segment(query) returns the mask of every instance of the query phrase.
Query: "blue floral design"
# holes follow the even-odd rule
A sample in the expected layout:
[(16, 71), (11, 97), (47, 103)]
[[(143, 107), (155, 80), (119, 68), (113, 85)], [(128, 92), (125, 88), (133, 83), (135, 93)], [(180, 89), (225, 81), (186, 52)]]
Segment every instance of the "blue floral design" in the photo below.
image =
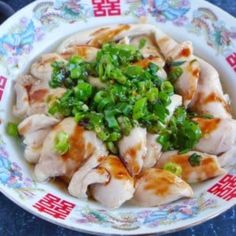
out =
[(0, 57), (5, 57), (7, 58), (9, 63), (13, 64), (16, 66), (21, 55), (28, 54), (31, 52), (33, 43), (42, 39), (43, 35), (43, 33), (40, 28), (36, 27), (35, 26), (32, 20), (28, 20), (27, 18), (23, 17), (20, 21), (16, 28), (11, 32), (0, 37)]
[(5, 149), (5, 144), (1, 139), (0, 141), (0, 184), (1, 184), (9, 188), (16, 190), (22, 198), (28, 197), (32, 198), (34, 195), (34, 191), (40, 190), (41, 192), (41, 189), (37, 189), (36, 185), (32, 180), (31, 178), (25, 178), (22, 173), (22, 169), (21, 168), (17, 163), (10, 161), (9, 156), (6, 150)]

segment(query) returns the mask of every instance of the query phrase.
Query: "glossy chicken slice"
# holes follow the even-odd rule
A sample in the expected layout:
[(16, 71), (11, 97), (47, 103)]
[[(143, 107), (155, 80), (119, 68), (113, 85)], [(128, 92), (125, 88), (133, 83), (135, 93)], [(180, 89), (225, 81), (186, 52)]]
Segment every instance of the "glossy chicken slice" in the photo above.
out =
[[(73, 118), (66, 118), (57, 125), (48, 135), (43, 144), (43, 146), (39, 161), (35, 168), (35, 174), (36, 178), (40, 181), (44, 181), (51, 177), (64, 176), (70, 179), (75, 171), (77, 170), (88, 157), (101, 153), (102, 155), (107, 153), (104, 144), (99, 140), (94, 132), (90, 131), (86, 131), (81, 127), (77, 125)], [(62, 155), (57, 152), (54, 147), (55, 139), (57, 135), (60, 131), (66, 132), (69, 137), (69, 151)]]
[(161, 155), (162, 151), (161, 153), (162, 146), (156, 141), (159, 135), (157, 134), (155, 134), (147, 133), (147, 142), (146, 140), (147, 150), (145, 157), (144, 155), (143, 164), (143, 168), (145, 169), (153, 167), (159, 159)]
[(13, 112), (14, 116), (21, 117), (25, 117), (25, 116), (27, 113), (29, 106), (29, 102), (27, 90), (26, 91), (25, 87), (18, 83), (16, 83), (14, 87), (16, 95), (16, 103), (13, 107)]
[(23, 136), (27, 134), (32, 133), (39, 130), (44, 129), (50, 128), (52, 126), (58, 123), (58, 120), (52, 117), (47, 116), (43, 114), (42, 115), (38, 114), (35, 114), (24, 119), (18, 126), (18, 130), (21, 136), (22, 134)]
[[(109, 178), (107, 178), (107, 172), (105, 172), (101, 173), (99, 170), (95, 170), (107, 155), (109, 153), (104, 153), (92, 155), (73, 175), (69, 185), (68, 190), (71, 195), (76, 197), (79, 198), (87, 198), (87, 192), (89, 184), (91, 184), (93, 180), (97, 183), (103, 182), (102, 183), (108, 182)], [(97, 177), (91, 181), (90, 180), (93, 176)], [(90, 173), (92, 175), (87, 175)]]
[[(158, 40), (158, 45), (166, 60), (168, 60), (170, 64), (169, 69), (170, 71), (174, 71), (177, 67), (182, 69), (182, 73), (179, 77), (174, 84), (177, 93), (183, 97), (185, 107), (189, 107), (188, 106), (193, 98), (193, 97), (197, 90), (198, 80), (199, 80), (200, 66), (198, 61), (194, 55), (193, 57), (193, 51), (191, 42), (184, 42), (180, 44), (176, 44), (173, 40), (167, 37), (165, 37)], [(173, 48), (172, 44), (175, 45)]]
[(133, 128), (128, 136), (125, 136), (119, 141), (118, 146), (121, 158), (122, 158), (128, 170), (132, 177), (133, 176), (138, 175), (142, 169), (143, 165), (143, 160), (145, 156), (147, 151), (146, 142), (146, 133), (147, 135), (146, 129), (139, 127), (135, 127), (137, 128)]
[(227, 95), (224, 95), (220, 80), (219, 75), (215, 68), (203, 60), (198, 58), (200, 65), (201, 71), (197, 91), (190, 105), (191, 110), (199, 114), (210, 114), (218, 118), (231, 118), (231, 110)]
[(144, 170), (137, 178), (135, 185), (135, 191), (133, 200), (135, 204), (147, 207), (151, 207), (169, 203), (177, 200), (184, 197), (193, 197), (193, 192), (190, 186), (180, 178), (169, 172), (164, 170), (153, 168), (149, 168), (151, 169)]
[(26, 118), (18, 125), (18, 130), (20, 134), (24, 137), (23, 143), (26, 145), (24, 153), (24, 156), (26, 160), (32, 163), (36, 163), (38, 161), (44, 140), (48, 134), (51, 128), (59, 122), (58, 120), (54, 118), (49, 116), (36, 114)]
[(124, 202), (132, 198), (134, 193), (134, 181), (129, 174), (125, 167), (117, 156), (109, 156), (105, 158), (99, 166), (102, 170), (106, 170), (109, 174), (109, 181), (103, 184), (95, 184), (91, 185), (91, 193), (94, 198), (103, 205), (110, 208), (117, 208), (121, 206)]
[(234, 146), (236, 145), (236, 120), (230, 119), (222, 119), (218, 118), (210, 119), (198, 118), (194, 118), (193, 120), (198, 123), (201, 129), (203, 136), (198, 143), (195, 148), (195, 149), (200, 151), (217, 155), (221, 154), (229, 150)]
[(30, 107), (30, 100), (28, 95), (28, 91), (32, 84), (36, 82), (36, 79), (30, 75), (23, 75), (18, 77), (15, 83), (14, 88), (16, 95), (16, 102), (14, 106), (13, 107), (13, 114), (18, 117), (22, 117), (21, 118), (26, 116), (28, 111)]
[(163, 168), (164, 165), (168, 162), (176, 163), (182, 167), (182, 174), (181, 178), (187, 182), (190, 183), (194, 183), (201, 182), (214, 177), (224, 174), (225, 172), (220, 166), (219, 164), (216, 156), (204, 153), (193, 151), (183, 154), (178, 154), (178, 151), (169, 151), (171, 152), (167, 152), (163, 153), (158, 163), (157, 164), (157, 168)]
[(86, 61), (91, 62), (91, 61), (95, 61), (97, 53), (99, 49), (96, 48), (88, 45), (74, 45), (65, 49), (60, 52), (60, 55), (67, 60), (74, 55), (80, 56), (80, 57)]
[(24, 156), (27, 161), (31, 163), (37, 163), (39, 159), (42, 148), (42, 145), (46, 137), (50, 131), (50, 128), (44, 128), (46, 129), (41, 129), (25, 135), (23, 142), (26, 146), (24, 152)]

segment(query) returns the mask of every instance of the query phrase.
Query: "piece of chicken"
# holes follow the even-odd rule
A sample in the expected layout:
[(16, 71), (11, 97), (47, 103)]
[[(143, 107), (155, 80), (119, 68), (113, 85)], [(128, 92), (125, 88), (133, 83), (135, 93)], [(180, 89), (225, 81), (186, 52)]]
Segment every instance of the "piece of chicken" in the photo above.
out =
[(144, 44), (143, 48), (140, 49), (140, 51), (144, 59), (134, 64), (143, 67), (141, 68), (145, 68), (151, 63), (152, 63), (156, 64), (159, 68), (159, 70), (157, 72), (157, 76), (158, 76), (163, 80), (167, 79), (167, 75), (164, 69), (165, 63), (165, 62), (162, 56), (158, 50), (157, 44), (156, 46), (155, 43), (155, 39), (150, 35), (151, 36), (145, 35), (141, 35), (131, 38), (130, 43), (130, 44), (136, 46), (138, 49), (141, 40), (145, 40), (145, 44)]
[(230, 119), (224, 119), (216, 118), (210, 119), (198, 118), (194, 118), (193, 120), (198, 123), (202, 132), (203, 136), (199, 141), (195, 147), (195, 149), (204, 152), (212, 154), (217, 155), (221, 154), (229, 150), (234, 146), (236, 145), (236, 120)]
[(26, 145), (24, 153), (24, 156), (27, 161), (31, 163), (36, 163), (38, 160), (41, 152), (42, 146), (43, 143), (51, 128), (59, 122), (57, 119), (42, 114), (42, 115), (37, 114), (26, 118), (18, 125), (18, 130), (20, 134), (24, 137), (23, 143)]
[[(73, 175), (69, 184), (68, 189), (68, 190), (71, 195), (81, 199), (82, 198), (87, 198), (87, 192), (89, 184), (94, 183), (94, 181), (98, 181), (95, 183), (104, 183), (108, 181), (109, 180), (107, 172), (103, 171), (102, 173), (100, 170), (96, 170), (96, 169), (106, 156), (107, 154), (102, 155), (102, 152), (101, 155), (93, 155), (87, 159), (87, 160)], [(96, 176), (95, 180), (91, 177)], [(85, 178), (87, 175), (89, 176), (85, 179)], [(88, 175), (90, 173), (92, 175)], [(91, 181), (89, 180), (92, 179)]]
[(31, 66), (31, 70), (30, 71), (33, 76), (37, 79), (34, 83), (32, 83), (29, 91), (30, 109), (28, 112), (29, 116), (31, 114), (40, 113), (47, 114), (48, 106), (47, 101), (49, 96), (50, 97), (61, 97), (64, 93), (67, 90), (63, 88), (58, 88), (54, 89), (50, 88), (49, 83), (51, 79), (53, 70), (52, 65), (53, 62), (57, 61), (61, 61), (66, 62), (60, 55), (53, 53), (49, 54), (45, 54), (37, 61)]
[(37, 81), (33, 76), (29, 75), (22, 75), (18, 77), (15, 82), (14, 88), (16, 95), (16, 102), (14, 106), (13, 107), (13, 112), (14, 116), (21, 117), (19, 118), (24, 118), (27, 114), (30, 107), (30, 101), (28, 93), (28, 90), (31, 88), (32, 84), (36, 82)]
[(90, 189), (93, 197), (99, 202), (103, 205), (110, 208), (117, 208), (121, 206), (124, 202), (132, 198), (134, 193), (134, 180), (129, 174), (125, 167), (118, 157), (114, 156), (109, 156), (106, 158), (104, 158), (98, 168), (102, 168), (102, 170), (106, 170), (109, 174), (109, 181), (102, 184), (92, 184)]
[[(174, 163), (180, 165), (182, 169), (182, 174), (181, 178), (187, 182), (190, 183), (194, 183), (201, 182), (214, 177), (224, 174), (225, 172), (220, 166), (217, 159), (217, 156), (199, 152), (193, 151), (188, 152), (184, 154), (179, 154), (178, 151), (170, 151), (162, 154), (161, 157), (156, 166), (158, 168), (163, 168), (164, 165), (168, 162)], [(196, 158), (200, 158), (197, 161)]]
[(172, 71), (176, 70), (177, 67), (181, 68), (183, 73), (174, 83), (175, 88), (178, 94), (179, 94), (183, 97), (184, 105), (187, 108), (192, 100), (197, 90), (198, 83), (200, 71), (200, 67), (199, 63), (197, 59), (193, 54), (193, 50), (191, 42), (184, 42), (180, 44), (176, 44), (173, 40), (166, 36), (163, 38), (156, 39), (160, 49), (165, 58), (169, 63), (169, 70)]
[(151, 168), (152, 167), (156, 164), (160, 157), (162, 152), (161, 153), (162, 146), (156, 141), (159, 135), (157, 134), (155, 134), (147, 133), (147, 142), (146, 140), (147, 150), (145, 157), (144, 155), (143, 164), (143, 169)]
[(200, 65), (201, 70), (200, 77), (196, 94), (194, 96), (192, 101), (190, 105), (190, 109), (198, 114), (210, 114), (218, 118), (231, 118), (231, 110), (227, 95), (224, 95), (220, 80), (219, 75), (215, 68), (203, 60), (198, 58)]
[[(56, 126), (53, 129), (48, 135), (43, 144), (42, 150), (38, 164), (35, 167), (35, 175), (38, 181), (44, 181), (51, 177), (63, 176), (70, 179), (76, 170), (82, 165), (85, 160), (93, 155), (106, 155), (107, 153), (106, 149), (103, 143), (99, 140), (94, 132), (90, 131), (85, 131), (82, 127), (77, 125), (73, 118), (70, 117), (63, 120)], [(55, 139), (57, 134), (62, 131), (67, 133), (69, 137), (69, 151), (62, 155), (57, 152), (54, 147), (55, 145)]]
[(145, 170), (137, 177), (135, 185), (135, 191), (133, 199), (134, 203), (140, 206), (151, 207), (169, 203), (177, 200), (184, 197), (192, 197), (193, 193), (192, 188), (184, 181), (180, 178), (173, 174), (167, 171), (155, 168), (151, 168)]
[(132, 198), (134, 191), (134, 180), (129, 174), (125, 167), (118, 157), (111, 155), (107, 156), (99, 157), (92, 157), (74, 174), (72, 178), (68, 189), (69, 189), (70, 194), (78, 198), (87, 198), (88, 189), (90, 189), (90, 192), (94, 199), (95, 199), (103, 205), (110, 208), (117, 208), (121, 206), (124, 202)]
[(73, 45), (60, 51), (60, 55), (65, 59), (67, 60), (71, 57), (75, 55), (79, 56), (84, 60), (89, 62), (94, 61), (95, 61), (97, 53), (100, 50), (95, 47), (94, 47), (87, 45)]
[(32, 64), (30, 71), (31, 75), (40, 80), (45, 82), (45, 84), (52, 79), (51, 78), (52, 73), (53, 69), (52, 66), (51, 66), (53, 62), (58, 61), (62, 61), (66, 62), (64, 58), (58, 54), (54, 53), (50, 53), (46, 54), (43, 54), (37, 61)]
[(147, 151), (146, 142), (146, 136), (147, 134), (146, 129), (139, 127), (135, 127), (137, 128), (133, 128), (128, 136), (124, 136), (118, 143), (119, 152), (121, 157), (125, 164), (128, 170), (132, 177), (133, 176), (138, 175), (142, 169), (143, 165), (143, 160), (145, 156)]

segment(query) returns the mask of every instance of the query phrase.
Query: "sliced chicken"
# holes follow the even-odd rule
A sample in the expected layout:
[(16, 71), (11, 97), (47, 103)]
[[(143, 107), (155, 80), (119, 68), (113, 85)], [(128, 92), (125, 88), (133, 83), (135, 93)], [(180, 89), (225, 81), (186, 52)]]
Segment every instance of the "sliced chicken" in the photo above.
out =
[(122, 158), (128, 170), (132, 177), (133, 176), (138, 175), (142, 169), (143, 165), (143, 161), (147, 151), (146, 142), (146, 133), (147, 135), (146, 129), (138, 127), (134, 128), (133, 128), (128, 136), (125, 136), (119, 141), (118, 146), (121, 158)]
[(170, 71), (176, 70), (177, 67), (181, 68), (183, 72), (181, 76), (175, 81), (174, 85), (177, 93), (183, 97), (184, 102), (184, 106), (187, 108), (193, 98), (193, 97), (197, 90), (198, 81), (199, 79), (200, 67), (199, 63), (197, 59), (193, 54), (193, 50), (191, 42), (185, 42), (178, 44), (168, 37), (158, 39), (157, 43), (166, 60), (168, 60), (170, 64)]
[(217, 156), (204, 153), (193, 151), (183, 154), (178, 154), (178, 151), (170, 151), (162, 154), (160, 159), (158, 163), (157, 164), (157, 168), (163, 168), (163, 167), (167, 162), (171, 162), (180, 165), (182, 168), (182, 174), (181, 178), (185, 181), (189, 183), (194, 183), (201, 182), (214, 177), (224, 174), (225, 172), (220, 166), (216, 157)]
[(169, 203), (177, 200), (184, 197), (193, 197), (193, 192), (190, 186), (180, 178), (169, 172), (164, 170), (153, 168), (149, 168), (151, 169), (144, 170), (137, 178), (135, 185), (135, 191), (133, 200), (135, 204), (147, 207), (151, 207)]
[(39, 130), (44, 129), (50, 128), (52, 126), (58, 123), (58, 120), (52, 117), (47, 116), (43, 114), (37, 114), (30, 116), (23, 120), (18, 126), (18, 130), (20, 134), (24, 136), (30, 133), (32, 133)]
[(222, 119), (218, 118), (210, 119), (198, 118), (194, 118), (193, 120), (198, 123), (201, 129), (203, 136), (198, 143), (195, 148), (197, 150), (208, 153), (218, 155), (223, 153), (229, 150), (234, 146), (236, 145), (236, 120), (230, 119)]
[(80, 56), (80, 57), (86, 61), (91, 62), (91, 61), (95, 61), (97, 53), (99, 49), (96, 49), (98, 48), (87, 45), (74, 45), (72, 46), (67, 48), (60, 52), (60, 55), (67, 60), (74, 55)]
[[(44, 181), (51, 177), (64, 176), (70, 179), (76, 170), (82, 165), (85, 160), (93, 155), (107, 155), (106, 149), (103, 143), (99, 140), (94, 132), (90, 131), (85, 131), (82, 127), (77, 125), (73, 118), (66, 118), (59, 123), (48, 135), (43, 144), (42, 150), (38, 164), (35, 167), (35, 175), (38, 181)], [(69, 137), (69, 151), (62, 155), (57, 152), (54, 147), (55, 139), (57, 135), (60, 131), (66, 132)]]
[(160, 157), (162, 152), (161, 153), (162, 146), (156, 141), (159, 135), (157, 134), (155, 134), (147, 133), (147, 142), (146, 140), (147, 150), (145, 157), (144, 155), (143, 164), (143, 168), (145, 169), (153, 167), (156, 164)]
[[(87, 192), (89, 184), (94, 183), (94, 181), (97, 183), (104, 183), (108, 181), (109, 179), (106, 171), (102, 173), (100, 171), (96, 169), (103, 160), (107, 155), (109, 153), (104, 153), (92, 155), (73, 175), (68, 188), (70, 194), (78, 198), (87, 198)], [(97, 177), (93, 179), (93, 176)], [(91, 178), (92, 180), (90, 181)]]
[(16, 94), (16, 103), (13, 107), (13, 115), (19, 117), (25, 117), (25, 116), (27, 113), (29, 106), (29, 102), (27, 90), (26, 91), (25, 87), (18, 83), (16, 83), (14, 87)]
[(43, 115), (36, 114), (26, 118), (18, 125), (18, 130), (20, 134), (24, 137), (23, 143), (26, 145), (24, 153), (24, 156), (27, 161), (31, 163), (36, 163), (39, 159), (43, 143), (51, 128), (59, 122), (57, 119)]
[(134, 181), (129, 174), (125, 167), (122, 163), (118, 157), (110, 155), (111, 156), (96, 157), (94, 156), (89, 159), (73, 176), (68, 189), (69, 189), (70, 194), (78, 198), (87, 198), (88, 189), (90, 188), (90, 192), (93, 197), (99, 202), (103, 205), (110, 208), (115, 208), (119, 207), (126, 201), (132, 198), (134, 191)]
[(54, 53), (51, 53), (47, 54), (43, 54), (36, 62), (32, 64), (30, 71), (31, 74), (36, 78), (40, 80), (45, 82), (45, 84), (52, 79), (51, 78), (51, 77), (53, 69), (51, 65), (53, 62), (58, 61), (63, 61), (65, 62), (64, 58), (58, 54)]
[(109, 181), (102, 184), (96, 183), (91, 186), (91, 193), (94, 198), (103, 205), (110, 208), (117, 208), (121, 206), (124, 202), (132, 198), (134, 193), (134, 181), (129, 174), (125, 167), (117, 156), (109, 156), (105, 158), (99, 166), (99, 168), (103, 168), (100, 170), (106, 170), (109, 174)]
[(215, 68), (203, 60), (198, 58), (200, 65), (201, 70), (200, 77), (198, 85), (197, 92), (194, 96), (192, 101), (190, 105), (191, 110), (199, 114), (210, 114), (218, 118), (231, 118), (231, 110), (227, 95), (224, 95), (220, 80), (219, 75)]

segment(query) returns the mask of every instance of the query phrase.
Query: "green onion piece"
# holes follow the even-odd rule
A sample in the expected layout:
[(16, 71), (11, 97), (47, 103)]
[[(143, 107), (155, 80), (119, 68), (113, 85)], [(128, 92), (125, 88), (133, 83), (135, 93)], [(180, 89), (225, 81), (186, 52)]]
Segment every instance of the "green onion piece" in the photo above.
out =
[(6, 127), (6, 131), (8, 135), (14, 137), (18, 137), (19, 135), (18, 131), (18, 127), (16, 123), (10, 122), (8, 122)]
[(193, 153), (188, 159), (189, 162), (191, 166), (196, 167), (194, 166), (199, 166), (201, 162), (202, 156), (196, 153)]
[(65, 154), (69, 150), (70, 146), (69, 141), (69, 136), (66, 132), (62, 131), (60, 131), (56, 136), (54, 142), (54, 147), (55, 151), (61, 155)]
[(170, 172), (175, 175), (180, 177), (182, 174), (182, 167), (179, 165), (175, 163), (171, 162), (167, 162), (164, 166), (163, 169)]
[(146, 40), (147, 39), (144, 38), (140, 39), (139, 43), (139, 47), (137, 48), (141, 49), (145, 46), (146, 42)]
[(75, 94), (76, 98), (82, 101), (85, 101), (89, 99), (89, 98), (92, 94), (92, 87), (89, 83), (83, 82), (79, 82), (81, 83), (78, 83), (76, 87), (74, 89)]
[(175, 82), (183, 73), (183, 69), (180, 67), (172, 67), (168, 76), (170, 80), (170, 81)]
[(105, 120), (107, 121), (109, 129), (110, 128), (119, 128), (119, 125), (114, 115), (114, 112), (110, 110), (106, 110), (105, 113)]
[(132, 114), (133, 119), (137, 120), (145, 116), (146, 109), (147, 103), (147, 98), (142, 98), (137, 101), (136, 102), (134, 105), (133, 112), (133, 116)]
[(149, 102), (155, 102), (158, 98), (158, 92), (159, 94), (158, 88), (154, 87), (155, 88), (152, 88), (148, 91), (146, 95)]
[(161, 91), (162, 91), (168, 94), (173, 94), (174, 92), (174, 88), (172, 84), (168, 81), (163, 81), (161, 85)]
[(175, 66), (179, 66), (185, 63), (187, 61), (174, 61), (173, 63), (172, 61), (170, 65), (174, 67)]

